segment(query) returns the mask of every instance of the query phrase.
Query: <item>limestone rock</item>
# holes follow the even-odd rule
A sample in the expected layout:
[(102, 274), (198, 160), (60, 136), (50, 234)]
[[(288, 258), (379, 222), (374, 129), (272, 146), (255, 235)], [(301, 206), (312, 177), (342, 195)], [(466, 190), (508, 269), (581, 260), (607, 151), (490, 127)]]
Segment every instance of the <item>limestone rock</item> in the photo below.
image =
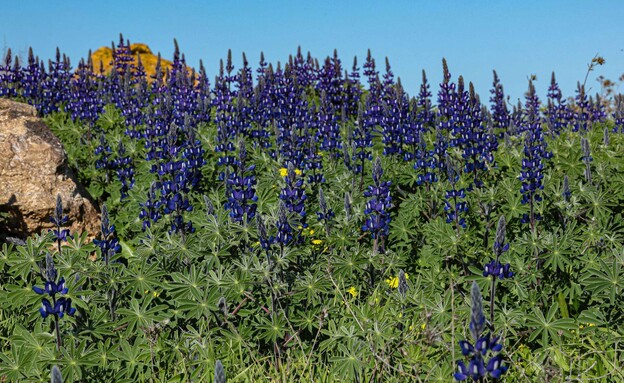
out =
[[(138, 57), (140, 54), (141, 61), (149, 82), (153, 81), (152, 77), (156, 73), (157, 55), (154, 55), (151, 50), (146, 44), (138, 43), (134, 43), (129, 46), (133, 57), (133, 65), (138, 65)], [(94, 66), (95, 73), (98, 73), (101, 64), (105, 74), (109, 74), (112, 67), (113, 53), (111, 47), (104, 46), (93, 52), (91, 56)], [(161, 68), (164, 74), (167, 69), (171, 70), (173, 64), (171, 61), (161, 58)]]
[(50, 221), (50, 217), (54, 211), (57, 193), (62, 196), (64, 212), (69, 218), (71, 234), (87, 231), (90, 236), (95, 236), (99, 230), (99, 220), (97, 208), (85, 189), (76, 183), (74, 175), (67, 165), (66, 155), (60, 140), (54, 135), (40, 118), (36, 117), (36, 110), (31, 106), (5, 99), (0, 99), (0, 214), (4, 213), (4, 220), (0, 215), (0, 236), (15, 236), (23, 238), (53, 227)]

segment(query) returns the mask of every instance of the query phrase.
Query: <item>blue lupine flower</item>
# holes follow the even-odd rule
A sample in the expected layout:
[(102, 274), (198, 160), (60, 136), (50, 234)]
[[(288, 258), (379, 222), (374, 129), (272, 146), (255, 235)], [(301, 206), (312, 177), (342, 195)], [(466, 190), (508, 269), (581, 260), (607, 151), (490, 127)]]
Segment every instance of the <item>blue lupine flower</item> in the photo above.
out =
[(101, 255), (107, 264), (113, 256), (121, 251), (121, 247), (118, 238), (114, 237), (115, 231), (115, 226), (110, 224), (108, 210), (105, 204), (102, 204), (101, 215), (101, 240), (94, 239), (93, 243), (101, 249)]
[(547, 145), (544, 140), (539, 113), (539, 101), (532, 83), (530, 80), (529, 85), (529, 91), (526, 97), (526, 118), (523, 123), (523, 130), (525, 134), (524, 157), (522, 160), (522, 171), (519, 178), (522, 182), (521, 193), (523, 194), (521, 203), (530, 205), (530, 213), (523, 216), (522, 223), (530, 223), (532, 231), (535, 227), (535, 222), (541, 220), (541, 216), (537, 213), (535, 204), (543, 199), (539, 192), (544, 189), (543, 182), (543, 177), (544, 159), (552, 158), (552, 153), (547, 151)]
[(275, 236), (269, 236), (263, 219), (261, 215), (256, 215), (256, 223), (258, 231), (258, 236), (261, 247), (266, 251), (268, 255), (271, 248), (271, 246), (275, 241)]
[(509, 244), (505, 242), (505, 238), (506, 222), (504, 216), (501, 216), (498, 222), (494, 244), (494, 259), (485, 265), (483, 275), (484, 277), (493, 276), (493, 285), (492, 292), (494, 291), (495, 281), (496, 276), (500, 279), (512, 278), (514, 274), (510, 269), (510, 264), (501, 264), (499, 260), (500, 256), (509, 249)]
[(511, 118), (508, 110), (503, 87), (497, 74), (496, 71), (493, 71), (493, 87), (490, 91), (491, 95), (490, 99), (491, 105), (493, 127), (499, 131), (501, 135), (506, 132), (510, 124)]
[(228, 175), (227, 184), (228, 201), (225, 205), (226, 209), (230, 210), (230, 217), (236, 222), (243, 222), (243, 218), (250, 221), (255, 215), (257, 206), (256, 202), (258, 198), (255, 192), (254, 187), (256, 183), (256, 179), (252, 172), (254, 171), (256, 165), (247, 166), (246, 162), (247, 156), (244, 140), (240, 138), (239, 143), (239, 154), (238, 159), (234, 166), (234, 171)]
[[(454, 373), (454, 378), (459, 381), (463, 381), (470, 378), (473, 381), (480, 381), (489, 375), (497, 380), (503, 373), (507, 371), (508, 366), (504, 365), (502, 357), (500, 353), (503, 347), (498, 336), (493, 337), (489, 334), (483, 335), (482, 332), (485, 326), (485, 317), (483, 313), (482, 297), (479, 287), (475, 281), (472, 285), (471, 290), (471, 300), (472, 306), (470, 323), (469, 327), (473, 342), (462, 340), (458, 342), (463, 356), (469, 357), (468, 367), (463, 360), (457, 361), (458, 372)], [(489, 354), (495, 354), (488, 359), (487, 359)], [(485, 365), (485, 360), (489, 361)]]
[(287, 169), (286, 176), (284, 177), (285, 185), (281, 190), (279, 196), (287, 211), (297, 214), (300, 218), (303, 227), (305, 227), (305, 220), (306, 216), (305, 205), (304, 203), (307, 198), (303, 178), (298, 176), (293, 164), (289, 162)]
[(369, 186), (364, 193), (364, 197), (370, 197), (366, 204), (364, 212), (367, 217), (365, 222), (362, 226), (363, 232), (370, 232), (379, 250), (384, 251), (384, 239), (388, 236), (391, 219), (389, 210), (392, 206), (392, 199), (390, 193), (390, 189), (391, 181), (382, 182), (381, 178), (383, 174), (383, 169), (381, 165), (381, 161), (378, 156), (374, 161), (372, 170), (373, 185)]
[(66, 241), (70, 238), (74, 238), (69, 234), (71, 232), (67, 229), (61, 229), (68, 221), (68, 216), (63, 214), (63, 210), (62, 201), (60, 194), (57, 195), (55, 209), (53, 214), (50, 218), (50, 220), (57, 228), (52, 230), (53, 235), (53, 239), (58, 242), (59, 251), (60, 253), (60, 246), (61, 242)]
[(624, 134), (624, 95), (621, 94), (614, 97), (615, 101), (614, 100), (615, 106), (614, 111), (612, 116), (614, 121), (614, 125), (613, 132), (616, 133), (620, 132)]
[(551, 83), (548, 89), (547, 99), (548, 103), (546, 113), (546, 121), (551, 132), (558, 135), (565, 129), (573, 118), (573, 114), (562, 95), (562, 93), (556, 81), (555, 74), (556, 73), (552, 72)]
[(591, 163), (593, 159), (591, 155), (589, 140), (585, 137), (581, 137), (582, 160), (585, 165), (585, 171), (584, 173), (586, 181), (589, 184), (593, 183), (592, 182)]
[(283, 247), (290, 244), (293, 239), (293, 229), (289, 222), (288, 215), (288, 211), (284, 202), (280, 200), (279, 204), (277, 226), (277, 234), (275, 238), (275, 242), (279, 243), (281, 247)]
[(38, 310), (44, 319), (51, 315), (58, 318), (62, 318), (66, 314), (73, 316), (76, 310), (77, 309), (71, 307), (71, 299), (63, 297), (58, 298), (57, 295), (67, 295), (68, 289), (65, 285), (65, 280), (62, 276), (58, 282), (56, 282), (57, 273), (51, 253), (46, 253), (46, 265), (44, 274), (46, 279), (44, 288), (33, 286), (33, 291), (40, 295), (46, 295), (53, 300), (51, 301), (47, 298), (42, 298), (42, 307)]
[(586, 132), (589, 128), (591, 123), (590, 108), (589, 100), (585, 91), (585, 87), (579, 82), (577, 82), (576, 96), (574, 97), (576, 109), (574, 120), (573, 131), (577, 131)]
[(466, 228), (466, 224), (464, 215), (468, 210), (468, 205), (464, 198), (466, 198), (465, 189), (457, 189), (456, 185), (459, 180), (459, 171), (448, 155), (446, 157), (446, 167), (448, 180), (451, 185), (451, 189), (445, 192), (445, 205), (444, 210), (447, 215), (446, 223), (455, 223), (455, 228), (459, 233), (459, 227)]

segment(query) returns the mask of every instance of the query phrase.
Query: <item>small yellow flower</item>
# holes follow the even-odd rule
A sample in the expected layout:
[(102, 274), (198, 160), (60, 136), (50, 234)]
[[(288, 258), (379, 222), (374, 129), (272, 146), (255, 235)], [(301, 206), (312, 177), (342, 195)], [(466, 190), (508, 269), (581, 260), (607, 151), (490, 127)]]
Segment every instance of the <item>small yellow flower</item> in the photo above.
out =
[(421, 326), (421, 330), (425, 330), (426, 328), (426, 323), (423, 323)]
[[(286, 177), (288, 174), (288, 169), (286, 168), (280, 168), (279, 171), (281, 177)], [(303, 172), (299, 169), (294, 169), (295, 174), (298, 176), (300, 176), (302, 173)]]
[(398, 283), (399, 283), (398, 277), (392, 277), (385, 280), (385, 281), (388, 285), (390, 288), (394, 289), (398, 287)]
[(148, 294), (149, 292), (149, 290), (144, 290), (144, 294)]
[[(398, 276), (394, 276), (385, 280), (389, 287), (393, 289), (397, 288), (399, 283), (399, 278)], [(405, 278), (408, 279), (409, 279), (409, 274), (407, 273), (405, 273)]]
[(353, 286), (349, 288), (347, 292), (352, 295), (353, 298), (356, 298), (358, 294), (358, 292), (355, 287), (354, 288)]
[(323, 241), (320, 239), (314, 239), (311, 241), (313, 245), (318, 245), (322, 244)]
[(309, 232), (310, 235), (313, 235), (315, 231), (312, 229), (310, 229)]
[(153, 293), (153, 297), (159, 297), (160, 293), (155, 291)]

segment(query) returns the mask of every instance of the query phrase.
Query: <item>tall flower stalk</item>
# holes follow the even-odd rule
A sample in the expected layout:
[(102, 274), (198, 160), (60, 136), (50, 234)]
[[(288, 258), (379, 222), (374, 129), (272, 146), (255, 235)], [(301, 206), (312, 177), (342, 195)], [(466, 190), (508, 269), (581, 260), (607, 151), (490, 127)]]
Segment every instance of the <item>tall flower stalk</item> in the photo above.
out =
[(504, 216), (501, 216), (498, 222), (493, 249), (494, 251), (494, 259), (485, 265), (483, 275), (485, 277), (491, 276), (492, 278), (490, 294), (490, 323), (491, 329), (493, 332), (494, 314), (494, 303), (497, 278), (500, 279), (512, 278), (514, 274), (510, 269), (510, 265), (509, 263), (502, 265), (500, 261), (500, 256), (509, 249), (509, 244), (505, 242), (506, 222)]
[(46, 253), (46, 264), (43, 273), (45, 280), (44, 288), (33, 286), (33, 291), (40, 295), (47, 295), (50, 299), (46, 298), (42, 298), (42, 307), (38, 310), (44, 320), (49, 316), (53, 316), (56, 336), (57, 351), (61, 352), (62, 340), (60, 332), (59, 320), (66, 314), (73, 316), (77, 309), (71, 307), (71, 299), (61, 296), (67, 294), (68, 289), (65, 285), (65, 280), (62, 276), (57, 282), (57, 271), (54, 264), (51, 253)]
[(500, 342), (500, 337), (491, 335), (491, 333), (483, 334), (485, 328), (486, 320), (483, 311), (483, 302), (481, 292), (477, 283), (474, 280), (471, 289), (471, 314), (469, 328), (473, 342), (465, 340), (460, 341), (459, 343), (463, 356), (469, 358), (468, 366), (461, 360), (457, 362), (458, 372), (454, 373), (454, 378), (459, 381), (463, 381), (469, 379), (476, 382), (482, 382), (489, 376), (495, 379), (499, 378), (507, 371), (508, 366), (504, 365), (501, 353), (503, 346)]

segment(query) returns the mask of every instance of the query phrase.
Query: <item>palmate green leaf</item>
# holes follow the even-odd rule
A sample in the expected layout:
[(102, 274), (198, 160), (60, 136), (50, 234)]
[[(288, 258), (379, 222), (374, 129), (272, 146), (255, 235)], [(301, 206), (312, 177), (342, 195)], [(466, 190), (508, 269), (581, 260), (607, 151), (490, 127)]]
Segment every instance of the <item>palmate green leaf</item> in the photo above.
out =
[(139, 261), (130, 263), (127, 269), (126, 277), (121, 278), (121, 282), (125, 284), (124, 293), (130, 292), (134, 296), (138, 295), (141, 296), (147, 292), (155, 291), (161, 289), (163, 284), (163, 277), (167, 274), (159, 268), (159, 265), (155, 262), (150, 264), (144, 259)]
[(559, 311), (559, 306), (557, 302), (554, 302), (551, 306), (546, 316), (539, 308), (534, 307), (533, 312), (527, 315), (525, 319), (526, 323), (529, 327), (533, 327), (533, 331), (529, 338), (530, 341), (534, 340), (541, 336), (540, 343), (542, 347), (546, 348), (549, 344), (549, 340), (551, 339), (558, 343), (560, 342), (560, 334), (562, 335), (571, 336), (571, 331), (577, 329), (577, 325), (574, 319), (569, 318), (555, 319), (556, 316)]
[(8, 272), (13, 275), (18, 276), (23, 280), (26, 280), (31, 272), (39, 273), (39, 269), (38, 262), (42, 262), (45, 258), (45, 251), (51, 244), (51, 234), (47, 233), (41, 236), (36, 235), (27, 239), (25, 246), (17, 246), (17, 252), (12, 252), (6, 261), (10, 267)]
[(65, 381), (80, 381), (83, 376), (84, 370), (95, 366), (98, 364), (97, 355), (97, 351), (95, 348), (95, 344), (91, 343), (86, 340), (79, 340), (71, 338), (66, 338), (63, 343), (61, 364), (60, 367)]
[(120, 349), (112, 352), (112, 356), (113, 356), (120, 361), (126, 377), (131, 378), (136, 376), (137, 369), (141, 369), (149, 362), (150, 358), (149, 350), (146, 354), (144, 347), (140, 347), (146, 342), (140, 338), (136, 338), (134, 343), (132, 346), (126, 339), (122, 339), (119, 345)]
[(181, 299), (200, 299), (202, 295), (202, 287), (206, 287), (207, 279), (204, 272), (198, 270), (196, 266), (193, 263), (187, 273), (176, 272), (171, 275), (172, 280), (167, 287), (168, 292), (174, 300)]
[(295, 292), (295, 297), (302, 299), (304, 299), (307, 304), (311, 304), (319, 299), (321, 295), (327, 294), (331, 289), (331, 284), (329, 279), (318, 273), (313, 274), (308, 270), (304, 272), (303, 278), (297, 281), (294, 288)]
[(201, 291), (199, 296), (192, 299), (180, 299), (176, 300), (177, 307), (185, 318), (192, 318), (199, 319), (203, 318), (207, 320), (211, 317), (213, 313), (218, 311), (217, 305), (220, 295), (216, 289), (206, 289)]
[(573, 253), (571, 247), (573, 243), (569, 230), (562, 233), (560, 231), (553, 234), (548, 233), (544, 236), (545, 246), (545, 254), (540, 258), (544, 260), (544, 267), (553, 269), (553, 271), (566, 271), (571, 264), (571, 256)]
[(153, 301), (153, 295), (147, 294), (140, 305), (139, 300), (135, 299), (130, 300), (129, 304), (129, 308), (121, 308), (116, 311), (119, 316), (119, 321), (122, 326), (127, 326), (125, 331), (130, 337), (137, 329), (146, 328), (154, 323), (167, 318), (167, 306), (163, 305), (155, 305), (150, 307)]
[(12, 347), (24, 348), (33, 354), (34, 362), (52, 362), (56, 357), (55, 352), (56, 354), (55, 338), (50, 334), (38, 333), (34, 333), (19, 324), (14, 328), (14, 334), (11, 338)]
[[(333, 364), (334, 368), (332, 369), (333, 373), (338, 375), (346, 381), (355, 381), (357, 380), (356, 376), (359, 376), (361, 370), (365, 365), (355, 351), (358, 347), (352, 347), (353, 344), (348, 345), (342, 344), (338, 344), (338, 351), (340, 354), (336, 356), (330, 357), (330, 360)], [(354, 343), (353, 341), (348, 343)]]
[(0, 353), (0, 376), (5, 377), (8, 381), (13, 382), (26, 381), (30, 377), (32, 373), (33, 362), (35, 361), (34, 353), (25, 348), (11, 347), (9, 353), (5, 352)]
[(614, 259), (608, 262), (603, 259), (598, 259), (599, 268), (591, 268), (585, 272), (582, 278), (582, 282), (585, 286), (585, 290), (590, 293), (593, 300), (600, 300), (601, 297), (607, 296), (611, 304), (616, 303), (616, 296), (620, 295), (624, 286), (624, 274), (621, 263)]
[(283, 338), (286, 333), (288, 329), (285, 318), (280, 313), (274, 313), (270, 318), (268, 314), (257, 317), (256, 324), (257, 336), (262, 339), (268, 342), (274, 343)]
[(1, 248), (0, 251), (0, 272), (2, 272), (3, 271), (5, 266), (8, 262), (11, 254), (15, 251), (12, 244), (8, 243), (3, 243)]

